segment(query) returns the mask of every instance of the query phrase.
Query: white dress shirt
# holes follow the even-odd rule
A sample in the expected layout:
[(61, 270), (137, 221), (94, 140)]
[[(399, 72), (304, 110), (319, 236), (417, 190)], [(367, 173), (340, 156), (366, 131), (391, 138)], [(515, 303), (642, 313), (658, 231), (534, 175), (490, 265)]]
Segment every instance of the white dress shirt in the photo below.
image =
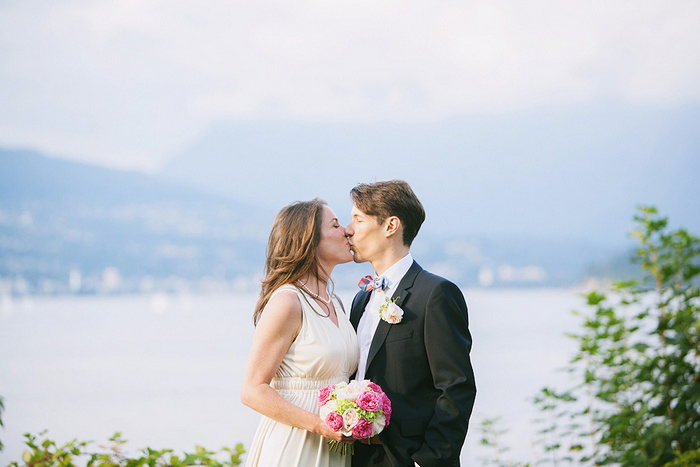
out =
[(358, 324), (357, 333), (360, 350), (360, 358), (356, 377), (357, 381), (365, 379), (366, 368), (369, 351), (373, 338), (380, 320), (379, 309), (386, 302), (386, 298), (390, 299), (396, 290), (401, 280), (408, 271), (413, 263), (413, 259), (410, 253), (408, 254), (388, 268), (381, 277), (385, 277), (389, 283), (385, 290), (376, 289), (372, 290), (370, 298)]

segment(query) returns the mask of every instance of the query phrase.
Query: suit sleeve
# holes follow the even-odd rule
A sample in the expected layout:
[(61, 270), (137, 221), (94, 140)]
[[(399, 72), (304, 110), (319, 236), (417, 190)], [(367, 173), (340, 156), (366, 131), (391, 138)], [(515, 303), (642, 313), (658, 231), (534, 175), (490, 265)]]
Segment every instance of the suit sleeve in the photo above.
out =
[(426, 351), (434, 386), (440, 393), (435, 403), (434, 414), (427, 427), (423, 445), (412, 457), (421, 467), (444, 466), (457, 461), (465, 438), (476, 394), (475, 380), (469, 355), (472, 345), (472, 341), (468, 326), (467, 307), (462, 294), (458, 287), (450, 282), (445, 281), (438, 284), (432, 292), (428, 300), (424, 328), (424, 336)]

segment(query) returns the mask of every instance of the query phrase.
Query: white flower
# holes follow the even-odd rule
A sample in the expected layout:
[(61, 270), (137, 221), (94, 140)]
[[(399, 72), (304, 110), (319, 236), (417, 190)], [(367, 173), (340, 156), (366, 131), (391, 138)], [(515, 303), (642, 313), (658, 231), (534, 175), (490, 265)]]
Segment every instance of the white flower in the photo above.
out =
[(391, 324), (396, 324), (402, 321), (404, 311), (395, 303), (396, 299), (391, 300), (387, 297), (386, 303), (381, 306), (379, 311), (381, 319)]
[(339, 401), (345, 399), (354, 401), (364, 389), (367, 384), (363, 385), (359, 382), (354, 380), (345, 386), (340, 388), (336, 387), (336, 397)]
[(353, 389), (353, 391), (357, 391), (358, 395), (367, 388), (368, 383), (369, 384), (370, 380), (353, 380), (348, 383), (348, 387)]
[(371, 383), (371, 380), (367, 379), (363, 379), (365, 380), (355, 380), (351, 381), (354, 382), (360, 389), (360, 391), (362, 391), (366, 390), (369, 383)]
[(347, 387), (348, 383), (343, 381), (344, 382), (341, 382), (335, 383), (335, 387), (336, 395), (338, 390), (343, 389)]
[(380, 414), (375, 420), (372, 424), (373, 434), (374, 435), (380, 433), (384, 428), (386, 424), (386, 418), (384, 415)]
[(347, 433), (348, 437), (352, 432), (352, 430), (359, 421), (359, 415), (355, 409), (349, 407), (342, 415), (344, 424), (343, 429)]
[(319, 414), (322, 420), (326, 421), (325, 420), (327, 416), (330, 412), (334, 412), (337, 411), (337, 404), (335, 400), (328, 400), (319, 410)]

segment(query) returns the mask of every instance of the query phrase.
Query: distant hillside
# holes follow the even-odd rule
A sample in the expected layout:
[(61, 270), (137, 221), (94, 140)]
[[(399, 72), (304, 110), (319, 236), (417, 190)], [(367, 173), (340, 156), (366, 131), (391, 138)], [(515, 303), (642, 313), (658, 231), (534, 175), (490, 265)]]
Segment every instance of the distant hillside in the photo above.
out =
[[(174, 288), (183, 282), (204, 278), (210, 284), (233, 281), (236, 277), (260, 273), (265, 239), (272, 220), (271, 213), (218, 196), (203, 194), (196, 190), (174, 185), (143, 174), (117, 171), (50, 158), (29, 150), (0, 149), (0, 276), (5, 278), (5, 288), (26, 288), (31, 291), (84, 291), (135, 290), (154, 287), (158, 284)], [(18, 280), (27, 284), (7, 284)]]
[[(0, 149), (0, 293), (108, 293), (186, 290), (258, 290), (257, 278), (263, 271), (265, 244), (272, 221), (279, 207), (257, 206), (221, 195), (209, 194), (144, 174), (118, 171), (50, 158), (29, 150)], [(591, 240), (575, 240), (553, 236), (493, 235), (475, 235), (459, 229), (456, 221), (421, 233), (413, 245), (414, 256), (424, 267), (448, 277), (460, 285), (496, 287), (572, 285), (582, 281), (596, 265), (606, 265), (620, 254), (620, 249)], [(360, 276), (372, 271), (369, 265), (345, 265), (337, 268), (333, 275), (339, 288), (352, 288)], [(256, 182), (264, 185), (269, 180), (262, 176)], [(257, 200), (253, 194), (240, 199)], [(435, 222), (429, 210), (429, 222)]]
[(700, 231), (700, 130), (700, 106), (682, 109), (644, 108), (607, 104), (594, 107), (545, 109), (502, 116), (473, 116), (432, 123), (380, 124), (348, 124), (336, 122), (222, 122), (172, 159), (163, 169), (162, 178), (241, 199), (257, 199), (275, 208), (294, 200), (323, 196), (347, 219), (349, 209), (348, 192), (355, 183), (394, 178), (408, 179), (427, 207), (426, 233), (458, 232), (466, 235), (578, 239), (620, 245), (631, 225), (631, 216), (638, 204), (652, 204), (684, 226)]
[(150, 202), (175, 201), (188, 203), (206, 201), (216, 201), (221, 202), (223, 198), (203, 195), (202, 191), (167, 182), (138, 172), (117, 171), (97, 166), (48, 157), (36, 151), (25, 149), (0, 149), (0, 200), (7, 202), (19, 202), (32, 200), (77, 201), (82, 203), (119, 204), (134, 202)]

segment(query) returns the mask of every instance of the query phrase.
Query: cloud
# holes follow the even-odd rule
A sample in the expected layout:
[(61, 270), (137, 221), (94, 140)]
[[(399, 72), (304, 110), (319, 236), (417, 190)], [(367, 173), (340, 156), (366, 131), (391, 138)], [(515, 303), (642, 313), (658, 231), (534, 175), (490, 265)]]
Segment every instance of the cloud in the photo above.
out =
[(700, 99), (700, 5), (695, 1), (593, 1), (589, 2), (445, 1), (324, 2), (238, 1), (181, 2), (157, 0), (71, 0), (59, 2), (27, 1), (3, 2), (0, 7), (1, 82), (0, 143), (25, 144), (88, 159), (98, 157), (105, 164), (151, 168), (218, 119), (291, 119), (357, 121), (427, 121), (475, 113), (503, 113), (536, 107), (570, 105), (602, 100), (619, 100), (645, 105), (676, 105)]

